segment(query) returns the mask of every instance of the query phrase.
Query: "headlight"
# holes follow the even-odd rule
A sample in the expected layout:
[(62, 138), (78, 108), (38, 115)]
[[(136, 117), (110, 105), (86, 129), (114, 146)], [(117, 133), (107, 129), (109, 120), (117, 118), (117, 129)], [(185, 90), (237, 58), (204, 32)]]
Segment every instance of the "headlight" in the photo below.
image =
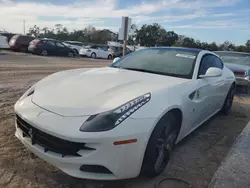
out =
[(112, 129), (117, 126), (121, 123), (132, 114), (144, 105), (149, 101), (151, 97), (151, 93), (147, 93), (132, 100), (113, 110), (106, 112), (90, 116), (83, 124), (80, 129), (80, 131), (85, 132), (96, 132), (107, 131)]
[(35, 87), (33, 86), (27, 90), (21, 97), (19, 100), (20, 100), (20, 101), (29, 96), (33, 94), (34, 94), (35, 90)]

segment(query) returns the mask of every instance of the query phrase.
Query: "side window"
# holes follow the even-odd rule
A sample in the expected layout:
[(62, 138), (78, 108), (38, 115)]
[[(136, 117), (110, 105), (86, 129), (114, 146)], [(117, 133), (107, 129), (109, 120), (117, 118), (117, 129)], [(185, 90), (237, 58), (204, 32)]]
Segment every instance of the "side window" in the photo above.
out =
[(199, 75), (205, 75), (205, 74), (208, 69), (208, 68), (213, 67), (214, 67), (214, 56), (212, 55), (206, 55), (202, 58), (199, 70)]
[(55, 43), (52, 41), (47, 41), (47, 44), (51, 46), (55, 46)]
[(65, 47), (62, 43), (58, 42), (56, 42), (56, 46), (61, 47)]
[(222, 69), (223, 69), (223, 63), (222, 62), (218, 57), (214, 56), (215, 62), (214, 60), (215, 66), (216, 67)]
[(80, 47), (84, 45), (80, 43), (79, 43), (74, 43), (72, 44)]
[(100, 47), (101, 50), (107, 51), (108, 49), (108, 47), (106, 46)]

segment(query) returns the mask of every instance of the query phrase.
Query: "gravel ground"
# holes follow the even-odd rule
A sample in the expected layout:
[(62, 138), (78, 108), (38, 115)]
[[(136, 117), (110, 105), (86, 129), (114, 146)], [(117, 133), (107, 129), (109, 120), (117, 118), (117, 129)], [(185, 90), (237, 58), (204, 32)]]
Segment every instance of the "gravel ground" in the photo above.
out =
[[(40, 79), (54, 72), (68, 69), (84, 67), (100, 67), (108, 65), (110, 62), (106, 60), (96, 60), (77, 58), (71, 59), (67, 58), (45, 57), (35, 56), (17, 53), (10, 53), (0, 52), (0, 187), (16, 187), (20, 188), (25, 187), (29, 187), (50, 188), (55, 187), (110, 188), (138, 188), (142, 187), (147, 188), (153, 188), (160, 179), (166, 177), (175, 177), (189, 182), (193, 187), (200, 188), (205, 188), (209, 183), (214, 173), (229, 150), (236, 138), (249, 121), (250, 117), (250, 99), (248, 95), (244, 94), (239, 94), (235, 97), (232, 112), (229, 116), (225, 116), (217, 115), (207, 122), (178, 144), (174, 151), (170, 162), (164, 173), (157, 178), (151, 179), (140, 177), (134, 179), (118, 181), (97, 181), (83, 180), (72, 178), (38, 158), (26, 149), (14, 136), (14, 119), (13, 106), (15, 102), (27, 88)], [(171, 188), (170, 183), (163, 182), (162, 187), (167, 186)], [(179, 184), (172, 187), (181, 187)]]

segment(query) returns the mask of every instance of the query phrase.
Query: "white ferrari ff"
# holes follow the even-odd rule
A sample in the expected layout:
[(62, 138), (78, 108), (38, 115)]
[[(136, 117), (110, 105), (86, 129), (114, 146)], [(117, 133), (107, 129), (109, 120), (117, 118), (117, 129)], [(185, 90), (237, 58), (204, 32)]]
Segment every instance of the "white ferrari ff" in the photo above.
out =
[(123, 179), (135, 177), (142, 173), (152, 176), (160, 174), (166, 166), (169, 160), (170, 153), (175, 144), (219, 111), (228, 114), (232, 105), (235, 88), (235, 78), (233, 73), (227, 68), (216, 54), (198, 49), (157, 47), (140, 50), (130, 54), (114, 62), (109, 67), (99, 68), (67, 70), (53, 74), (43, 79), (30, 88), (15, 104), (16, 122), (16, 135), (24, 145), (38, 156), (73, 177), (89, 179), (108, 180)]

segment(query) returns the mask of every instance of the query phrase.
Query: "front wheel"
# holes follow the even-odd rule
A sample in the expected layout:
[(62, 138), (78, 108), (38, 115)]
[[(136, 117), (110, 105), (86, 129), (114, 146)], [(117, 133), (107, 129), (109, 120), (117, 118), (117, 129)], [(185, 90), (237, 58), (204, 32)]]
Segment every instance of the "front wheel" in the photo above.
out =
[(149, 140), (146, 150), (143, 162), (142, 169), (142, 173), (146, 175), (147, 176), (153, 177), (158, 175), (162, 173), (166, 167), (169, 161), (170, 155), (171, 152), (175, 145), (178, 135), (179, 131), (176, 127), (178, 121), (174, 115), (173, 113), (169, 113), (164, 116), (156, 126)]
[(225, 115), (228, 115), (231, 109), (233, 102), (235, 91), (235, 87), (236, 86), (232, 85), (229, 91), (228, 92), (228, 93), (224, 102), (223, 106), (221, 110), (221, 113)]

